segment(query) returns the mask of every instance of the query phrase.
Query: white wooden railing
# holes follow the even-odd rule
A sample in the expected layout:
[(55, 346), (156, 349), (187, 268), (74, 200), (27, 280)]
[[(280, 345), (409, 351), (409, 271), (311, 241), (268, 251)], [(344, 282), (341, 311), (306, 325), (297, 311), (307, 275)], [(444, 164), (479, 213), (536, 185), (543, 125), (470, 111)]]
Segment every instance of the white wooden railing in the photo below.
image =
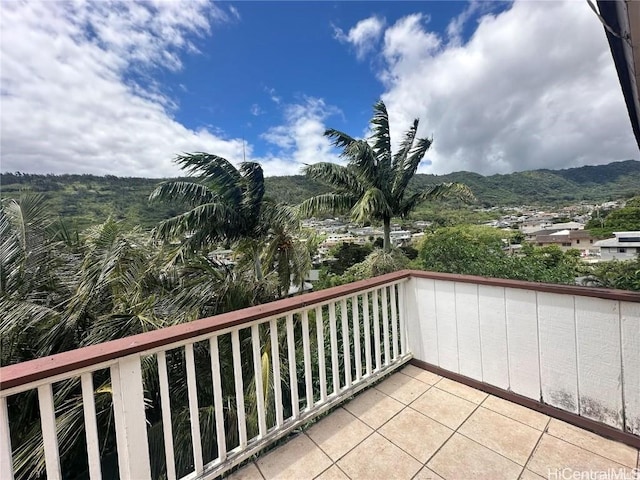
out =
[[(8, 404), (18, 395), (37, 390), (47, 479), (62, 479), (62, 464), (58, 447), (60, 407), (53, 398), (61, 382), (80, 379), (80, 384), (89, 479), (103, 478), (95, 398), (94, 374), (108, 368), (114, 418), (119, 474), (122, 479), (152, 478), (152, 466), (149, 447), (146, 400), (159, 396), (167, 478), (214, 478), (289, 432), (347, 398), (410, 359), (407, 343), (404, 286), (408, 277), (406, 273), (391, 275), (251, 308), (3, 368), (0, 374), (0, 479), (13, 479), (15, 474), (10, 432), (13, 420), (8, 416)], [(177, 471), (174, 443), (175, 401), (171, 394), (171, 372), (179, 364), (185, 367), (188, 417), (192, 449), (189, 471)], [(199, 391), (202, 376), (196, 367), (197, 350), (209, 355), (216, 439), (215, 458), (208, 458), (203, 451)], [(145, 382), (144, 370), (150, 363), (157, 370), (158, 392)], [(222, 391), (227, 375), (233, 375), (233, 393)], [(231, 344), (230, 359), (221, 354), (220, 346)], [(235, 421), (230, 423), (225, 411), (235, 411)], [(248, 398), (255, 407), (250, 411)]]

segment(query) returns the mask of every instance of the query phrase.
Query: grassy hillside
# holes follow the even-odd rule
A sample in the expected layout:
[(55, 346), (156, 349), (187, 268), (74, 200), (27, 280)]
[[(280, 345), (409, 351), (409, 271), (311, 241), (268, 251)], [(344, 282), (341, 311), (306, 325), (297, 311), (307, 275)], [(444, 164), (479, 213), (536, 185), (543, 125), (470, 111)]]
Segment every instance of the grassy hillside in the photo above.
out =
[[(409, 188), (415, 191), (434, 183), (447, 182), (463, 182), (472, 189), (481, 205), (494, 206), (530, 204), (537, 205), (559, 205), (582, 201), (602, 201), (632, 196), (640, 194), (640, 162), (629, 160), (598, 166), (590, 166), (561, 170), (536, 170), (503, 175), (484, 176), (470, 172), (458, 172), (442, 176), (428, 175), (416, 175)], [(162, 180), (142, 178), (101, 177), (90, 175), (40, 175), (0, 173), (1, 197), (16, 197), (22, 189), (41, 192), (48, 198), (52, 214), (65, 218), (73, 228), (82, 229), (90, 225), (104, 221), (109, 215), (128, 224), (151, 228), (159, 221), (180, 212), (180, 207), (160, 204), (149, 205), (147, 199), (150, 193)], [(329, 190), (324, 185), (301, 176), (269, 177), (266, 180), (267, 196), (294, 205), (311, 196)]]

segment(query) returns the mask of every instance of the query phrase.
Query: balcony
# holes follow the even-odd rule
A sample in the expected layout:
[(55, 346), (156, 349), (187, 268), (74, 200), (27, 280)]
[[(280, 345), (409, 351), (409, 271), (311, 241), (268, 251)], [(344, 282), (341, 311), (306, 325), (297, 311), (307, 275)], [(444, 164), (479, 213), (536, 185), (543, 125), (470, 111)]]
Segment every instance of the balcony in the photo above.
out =
[[(67, 445), (69, 435), (81, 436), (85, 459), (73, 468), (90, 478), (207, 478), (222, 476), (247, 460), (253, 461), (232, 474), (237, 478), (312, 478), (323, 473), (326, 478), (414, 478), (499, 478), (534, 478), (555, 466), (582, 471), (623, 468), (630, 476), (637, 465), (640, 442), (640, 295), (627, 292), (410, 271), (404, 271), (3, 368), (0, 372), (0, 479), (25, 476), (16, 461), (18, 446), (13, 443), (21, 399), (31, 397), (39, 409), (43, 471), (47, 478), (61, 478), (68, 464), (59, 446)], [(64, 429), (68, 406), (59, 399), (65, 388), (75, 391), (82, 414), (84, 434)], [(117, 471), (108, 471), (103, 454), (106, 436), (100, 420), (106, 409), (112, 413)], [(308, 429), (312, 419), (332, 411)], [(108, 382), (98, 387), (94, 382), (106, 378)], [(284, 437), (297, 433), (283, 445)]]

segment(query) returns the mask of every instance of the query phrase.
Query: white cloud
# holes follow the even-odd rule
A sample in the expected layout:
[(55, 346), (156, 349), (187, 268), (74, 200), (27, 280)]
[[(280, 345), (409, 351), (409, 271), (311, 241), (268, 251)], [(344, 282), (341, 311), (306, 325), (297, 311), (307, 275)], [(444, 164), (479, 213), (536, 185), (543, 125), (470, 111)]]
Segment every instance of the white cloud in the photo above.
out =
[(190, 130), (173, 119), (171, 113), (177, 106), (153, 80), (152, 75), (158, 69), (181, 69), (180, 53), (198, 51), (191, 39), (209, 34), (213, 23), (233, 20), (227, 12), (205, 1), (167, 2), (158, 0), (146, 3), (122, 2), (3, 2), (1, 20), (3, 40), (1, 47), (2, 118), (1, 123), (2, 170), (44, 173), (63, 173), (74, 172), (156, 177), (174, 175), (180, 170), (170, 161), (176, 154), (186, 151), (212, 151), (231, 159), (242, 159), (242, 140), (228, 138), (204, 129)]
[(413, 118), (421, 118), (420, 135), (434, 135), (435, 142), (427, 157), (433, 164), (421, 169), (434, 173), (469, 170), (487, 174), (541, 168), (563, 168), (588, 164), (597, 164), (638, 157), (620, 87), (602, 26), (587, 4), (580, 2), (543, 2), (521, 1), (502, 13), (482, 15), (472, 37), (464, 45), (455, 41), (470, 16), (465, 13), (450, 25), (449, 32), (454, 38), (442, 37), (428, 30), (422, 15), (405, 17), (386, 29), (380, 54), (385, 66), (378, 74), (385, 87), (382, 97), (390, 111), (393, 139), (396, 143)]
[(338, 154), (331, 146), (329, 140), (323, 135), (326, 128), (324, 122), (328, 117), (342, 113), (336, 107), (326, 104), (324, 100), (310, 97), (305, 97), (300, 103), (287, 105), (284, 110), (285, 123), (271, 128), (262, 135), (263, 139), (278, 148), (277, 152), (268, 154), (263, 158), (253, 159), (262, 163), (265, 170), (271, 175), (284, 175), (299, 174), (301, 168), (306, 164), (312, 164), (322, 161), (339, 162)]
[(373, 50), (381, 36), (385, 25), (385, 19), (373, 16), (360, 21), (345, 34), (343, 30), (334, 26), (334, 37), (342, 42), (351, 44), (354, 48), (357, 56), (360, 59), (364, 58), (366, 54)]
[(265, 113), (258, 104), (253, 104), (250, 109), (250, 113), (254, 116), (259, 116)]

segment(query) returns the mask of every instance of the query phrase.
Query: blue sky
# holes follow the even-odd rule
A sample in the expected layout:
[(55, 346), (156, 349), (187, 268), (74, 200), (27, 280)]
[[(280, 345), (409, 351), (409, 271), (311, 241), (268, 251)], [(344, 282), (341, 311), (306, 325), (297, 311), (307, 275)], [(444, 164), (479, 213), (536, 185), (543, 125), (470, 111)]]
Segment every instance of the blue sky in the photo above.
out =
[(421, 118), (420, 134), (436, 139), (419, 171), (440, 174), (463, 169), (488, 174), (540, 168), (563, 168), (639, 157), (602, 26), (583, 0), (496, 2), (211, 2), (206, 0), (135, 2), (112, 1), (88, 2), (9, 1), (1, 3), (1, 171), (112, 174), (126, 176), (166, 177), (180, 173), (171, 159), (180, 152), (203, 151), (219, 154), (236, 163), (244, 158), (261, 162), (267, 175), (296, 174), (304, 163), (341, 160), (322, 133), (328, 126), (365, 137), (372, 104), (381, 97), (390, 111), (393, 142), (398, 140), (413, 118)]

